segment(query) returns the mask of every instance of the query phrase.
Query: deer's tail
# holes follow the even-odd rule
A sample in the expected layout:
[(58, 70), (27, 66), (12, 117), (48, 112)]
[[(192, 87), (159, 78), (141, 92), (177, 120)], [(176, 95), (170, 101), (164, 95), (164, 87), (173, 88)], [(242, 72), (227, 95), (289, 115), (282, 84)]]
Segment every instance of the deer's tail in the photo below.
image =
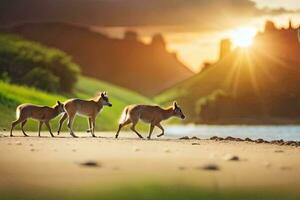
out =
[(19, 119), (21, 111), (21, 107), (19, 105), (16, 109), (16, 119)]
[(127, 106), (123, 111), (121, 116), (119, 120), (119, 124), (123, 124), (124, 123), (128, 120), (129, 116), (128, 111), (129, 110)]

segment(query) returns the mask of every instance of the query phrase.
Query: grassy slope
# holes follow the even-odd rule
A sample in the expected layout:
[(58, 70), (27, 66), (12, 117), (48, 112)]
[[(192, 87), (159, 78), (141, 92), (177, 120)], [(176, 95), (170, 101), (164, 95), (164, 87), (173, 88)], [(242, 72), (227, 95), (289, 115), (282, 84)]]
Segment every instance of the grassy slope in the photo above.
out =
[(132, 200), (136, 199), (143, 200), (165, 200), (169, 199), (174, 200), (228, 200), (236, 199), (241, 200), (294, 200), (299, 199), (299, 193), (289, 192), (262, 190), (240, 190), (236, 189), (206, 190), (202, 188), (184, 185), (174, 185), (166, 186), (158, 184), (151, 184), (143, 184), (132, 186), (124, 186), (120, 188), (113, 189), (103, 192), (98, 188), (93, 191), (85, 191), (83, 190), (69, 193), (67, 192), (50, 192), (34, 191), (36, 192), (29, 191), (25, 192), (7, 191), (1, 191), (2, 195), (1, 196), (3, 200), (16, 200), (23, 199), (21, 200), (54, 199), (65, 199), (80, 200), (84, 199), (97, 200), (99, 199), (104, 200)]
[[(118, 119), (124, 107), (129, 104), (140, 103), (151, 103), (150, 100), (138, 94), (122, 88), (100, 81), (84, 77), (80, 77), (75, 90), (75, 97), (84, 98), (90, 98), (100, 91), (107, 91), (113, 106), (113, 108), (105, 107), (100, 115), (97, 119), (96, 130), (116, 130)], [(15, 109), (18, 104), (28, 102), (35, 104), (52, 106), (57, 100), (64, 101), (68, 98), (67, 97), (47, 93), (31, 88), (4, 83), (0, 81), (0, 110), (1, 108), (0, 117), (0, 128), (4, 128), (9, 129), (11, 121), (15, 120)], [(87, 120), (81, 117), (77, 117), (74, 124), (74, 128), (77, 130), (87, 130)], [(37, 130), (37, 123), (33, 121), (29, 121), (26, 125), (26, 130), (35, 131)], [(56, 131), (58, 118), (52, 122), (53, 131)], [(66, 131), (66, 124), (64, 128)]]

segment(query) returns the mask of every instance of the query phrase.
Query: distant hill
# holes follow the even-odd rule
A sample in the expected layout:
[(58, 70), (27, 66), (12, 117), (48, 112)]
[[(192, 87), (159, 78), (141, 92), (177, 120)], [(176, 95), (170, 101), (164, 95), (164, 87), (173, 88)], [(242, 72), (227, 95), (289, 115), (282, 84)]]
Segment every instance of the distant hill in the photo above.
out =
[(266, 29), (266, 31), (257, 35), (253, 47), (249, 49), (236, 49), (210, 68), (181, 83), (157, 96), (156, 101), (163, 103), (171, 102), (175, 99), (179, 101), (185, 111), (188, 113), (189, 121), (201, 123), (252, 123), (256, 124), (277, 123), (300, 123), (300, 45), (297, 39), (297, 31), (291, 27), (288, 29), (276, 29), (274, 25), (274, 29)]
[(176, 54), (168, 52), (165, 47), (165, 42), (163, 37), (159, 34), (154, 36), (150, 44), (145, 44), (139, 41), (136, 33), (130, 31), (125, 34), (124, 39), (114, 39), (100, 33), (93, 31), (86, 27), (62, 23), (28, 23), (16, 26), (8, 30), (31, 40), (37, 41), (52, 47), (60, 49), (72, 56), (75, 62), (82, 66), (82, 72), (84, 75), (96, 78), (122, 86), (136, 91), (148, 96), (152, 96), (165, 89), (193, 75), (191, 71), (177, 59)]

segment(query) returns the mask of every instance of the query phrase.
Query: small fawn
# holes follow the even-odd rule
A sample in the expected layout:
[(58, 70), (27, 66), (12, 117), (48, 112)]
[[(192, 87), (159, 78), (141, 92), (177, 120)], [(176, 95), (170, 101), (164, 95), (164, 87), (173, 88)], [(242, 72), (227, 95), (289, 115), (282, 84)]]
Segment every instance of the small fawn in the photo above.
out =
[(164, 109), (158, 106), (144, 105), (132, 105), (128, 106), (124, 109), (119, 122), (119, 127), (115, 137), (118, 138), (119, 133), (123, 126), (127, 125), (131, 123), (132, 123), (131, 128), (131, 130), (135, 132), (140, 138), (144, 138), (136, 131), (135, 127), (139, 119), (147, 123), (150, 123), (150, 129), (149, 134), (147, 138), (150, 139), (154, 128), (156, 126), (161, 129), (162, 133), (156, 137), (160, 137), (164, 135), (164, 130), (160, 123), (164, 120), (168, 119), (173, 116), (179, 117), (182, 119), (186, 118), (185, 117), (180, 108), (177, 104), (178, 103), (174, 102), (172, 107), (168, 108), (169, 109)]
[(74, 133), (72, 128), (74, 117), (75, 119), (76, 114), (88, 117), (89, 127), (88, 133), (89, 131), (93, 135), (91, 136), (96, 137), (94, 133), (96, 117), (98, 113), (102, 110), (103, 106), (107, 106), (111, 107), (112, 105), (109, 101), (108, 97), (106, 93), (107, 92), (102, 92), (92, 99), (88, 100), (75, 99), (71, 99), (65, 102), (64, 105), (65, 113), (60, 120), (58, 132), (58, 136), (60, 132), (62, 125), (66, 118), (68, 118), (68, 125), (67, 125), (70, 131), (71, 136), (76, 137), (77, 137)]
[(21, 128), (24, 135), (25, 136), (29, 136), (25, 133), (24, 129), (24, 126), (29, 118), (39, 121), (38, 135), (40, 138), (40, 133), (43, 123), (45, 123), (52, 137), (55, 137), (52, 133), (49, 121), (56, 117), (60, 114), (64, 112), (64, 108), (62, 104), (58, 101), (57, 100), (57, 104), (52, 107), (35, 105), (29, 104), (22, 104), (17, 107), (16, 112), (16, 116), (17, 120), (13, 121), (11, 127), (10, 134), (11, 138), (13, 136), (12, 132), (15, 126), (21, 123)]

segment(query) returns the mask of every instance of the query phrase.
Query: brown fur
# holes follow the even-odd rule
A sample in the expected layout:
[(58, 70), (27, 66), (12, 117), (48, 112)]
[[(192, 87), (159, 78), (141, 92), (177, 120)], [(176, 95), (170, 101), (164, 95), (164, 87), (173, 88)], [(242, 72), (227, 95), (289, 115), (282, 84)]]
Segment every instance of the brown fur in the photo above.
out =
[(91, 99), (87, 100), (75, 99), (71, 99), (65, 102), (64, 105), (65, 112), (66, 112), (60, 120), (59, 128), (58, 130), (58, 134), (60, 133), (62, 125), (66, 118), (68, 118), (68, 128), (70, 129), (70, 133), (73, 137), (77, 137), (74, 133), (72, 127), (73, 121), (76, 115), (76, 114), (88, 117), (89, 128), (87, 132), (91, 132), (92, 136), (95, 137), (94, 133), (96, 117), (103, 107), (103, 106), (107, 105), (108, 106), (112, 106), (107, 97), (106, 92), (103, 93), (100, 93), (95, 97)]
[(122, 127), (131, 123), (132, 123), (131, 130), (135, 132), (140, 138), (144, 138), (136, 131), (135, 127), (137, 123), (140, 119), (145, 122), (150, 124), (150, 130), (149, 134), (147, 138), (150, 139), (154, 128), (156, 126), (162, 130), (162, 131), (163, 132), (156, 137), (160, 137), (164, 135), (164, 130), (160, 123), (164, 120), (168, 119), (173, 116), (176, 116), (181, 118), (184, 119), (185, 117), (181, 110), (178, 106), (176, 102), (174, 102), (172, 107), (168, 108), (169, 109), (164, 109), (158, 106), (144, 105), (131, 105), (126, 107), (123, 112), (119, 123), (119, 127), (115, 137), (118, 138), (119, 133)]
[(17, 116), (17, 120), (13, 121), (11, 127), (10, 136), (13, 136), (12, 132), (15, 126), (21, 123), (21, 128), (24, 135), (24, 136), (28, 136), (25, 132), (23, 128), (29, 118), (34, 119), (39, 121), (39, 125), (38, 134), (40, 137), (40, 131), (43, 124), (44, 123), (45, 123), (52, 137), (55, 137), (52, 133), (51, 128), (49, 122), (52, 119), (56, 117), (63, 112), (64, 112), (63, 104), (62, 104), (58, 101), (56, 105), (52, 107), (45, 106), (41, 106), (29, 104), (22, 104), (18, 106), (16, 110)]

